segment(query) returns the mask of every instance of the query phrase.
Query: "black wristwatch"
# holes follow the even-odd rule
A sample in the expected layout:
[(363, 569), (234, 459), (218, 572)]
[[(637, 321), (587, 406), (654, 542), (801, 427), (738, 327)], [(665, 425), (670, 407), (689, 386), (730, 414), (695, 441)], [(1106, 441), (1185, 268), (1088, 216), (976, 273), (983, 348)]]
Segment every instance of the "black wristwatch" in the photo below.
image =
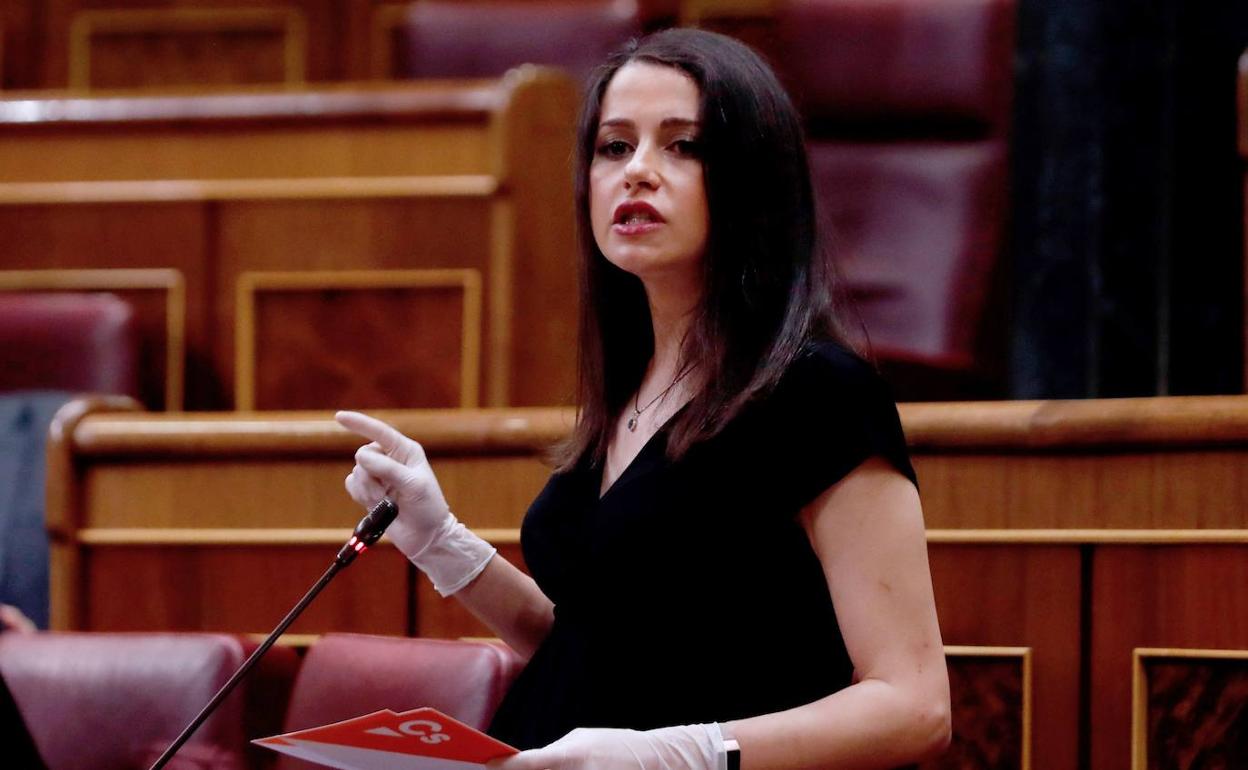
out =
[(740, 770), (740, 751), (738, 742), (735, 739), (729, 738), (724, 741), (727, 759), (727, 770)]

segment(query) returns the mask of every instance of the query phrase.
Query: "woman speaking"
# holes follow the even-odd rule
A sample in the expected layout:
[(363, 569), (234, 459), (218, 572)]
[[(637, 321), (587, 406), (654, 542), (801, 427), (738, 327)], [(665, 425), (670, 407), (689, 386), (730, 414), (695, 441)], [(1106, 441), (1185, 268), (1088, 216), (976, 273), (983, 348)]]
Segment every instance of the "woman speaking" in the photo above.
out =
[(635, 41), (600, 68), (582, 110), (576, 152), (576, 203), (581, 245), (580, 401), (576, 428), (557, 452), (557, 468), (524, 517), (520, 539), (530, 579), (455, 520), (419, 444), (378, 420), (353, 412), (338, 413), (339, 423), (367, 439), (345, 484), (353, 499), (367, 508), (388, 495), (401, 511), (389, 535), (444, 596), (454, 596), (528, 661), (495, 715), (490, 733), (526, 751), (498, 763), (498, 770), (677, 770), (896, 767), (940, 753), (950, 738), (948, 680), (930, 580), (920, 502), (895, 404), (874, 369), (850, 349), (837, 321), (827, 259), (818, 252), (813, 195), (800, 125), (792, 103), (766, 64), (747, 47), (722, 35), (678, 28)]

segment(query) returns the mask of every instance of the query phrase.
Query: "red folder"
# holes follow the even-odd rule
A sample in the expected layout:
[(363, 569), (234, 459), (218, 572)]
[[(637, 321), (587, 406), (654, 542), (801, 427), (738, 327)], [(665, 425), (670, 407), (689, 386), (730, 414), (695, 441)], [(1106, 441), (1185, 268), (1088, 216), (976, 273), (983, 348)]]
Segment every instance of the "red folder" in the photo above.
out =
[(303, 759), (343, 770), (472, 770), (483, 767), (488, 761), (517, 753), (516, 749), (431, 708), (421, 708), (400, 713), (384, 710), (340, 722), (253, 741), (258, 745)]

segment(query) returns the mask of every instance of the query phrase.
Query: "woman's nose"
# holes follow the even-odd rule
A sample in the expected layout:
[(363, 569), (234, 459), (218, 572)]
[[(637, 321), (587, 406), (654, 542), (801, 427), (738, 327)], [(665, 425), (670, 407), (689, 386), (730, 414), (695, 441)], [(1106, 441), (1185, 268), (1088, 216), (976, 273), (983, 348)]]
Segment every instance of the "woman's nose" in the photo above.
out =
[(655, 160), (652, 149), (643, 145), (634, 152), (625, 167), (625, 183), (626, 187), (639, 184), (656, 187), (658, 183), (658, 176), (655, 167)]

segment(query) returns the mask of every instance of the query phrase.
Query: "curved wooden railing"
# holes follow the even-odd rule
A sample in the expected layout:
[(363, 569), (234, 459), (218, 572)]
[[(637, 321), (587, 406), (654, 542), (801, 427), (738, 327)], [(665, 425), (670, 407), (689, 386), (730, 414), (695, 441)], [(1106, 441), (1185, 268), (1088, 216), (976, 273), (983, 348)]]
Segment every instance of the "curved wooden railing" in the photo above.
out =
[[(1147, 689), (1157, 661), (1191, 674), (1182, 692), (1206, 682), (1211, 650), (1248, 649), (1248, 546), (1248, 396), (1053, 402), (902, 404), (900, 409), (919, 479), (929, 535), (929, 556), (945, 642), (960, 693), (994, 692), (993, 728), (1012, 724), (1038, 767), (1078, 767), (1081, 739), (1095, 767), (1127, 767), (1132, 729), (1169, 707), (1167, 689)], [(358, 515), (341, 487), (358, 440), (333, 424), (330, 413), (146, 414), (124, 401), (72, 402), (58, 415), (49, 448), (48, 523), (53, 542), (53, 621), (60, 628), (265, 630), (321, 569)], [(520, 565), (520, 517), (549, 474), (544, 452), (570, 429), (574, 414), (566, 409), (392, 411), (381, 415), (423, 442), (456, 514)], [(335, 630), (456, 636), (483, 632), (454, 602), (442, 601), (393, 548), (381, 547), (349, 572), (299, 621), (301, 634)], [(963, 715), (985, 714), (982, 704), (963, 703)]]

